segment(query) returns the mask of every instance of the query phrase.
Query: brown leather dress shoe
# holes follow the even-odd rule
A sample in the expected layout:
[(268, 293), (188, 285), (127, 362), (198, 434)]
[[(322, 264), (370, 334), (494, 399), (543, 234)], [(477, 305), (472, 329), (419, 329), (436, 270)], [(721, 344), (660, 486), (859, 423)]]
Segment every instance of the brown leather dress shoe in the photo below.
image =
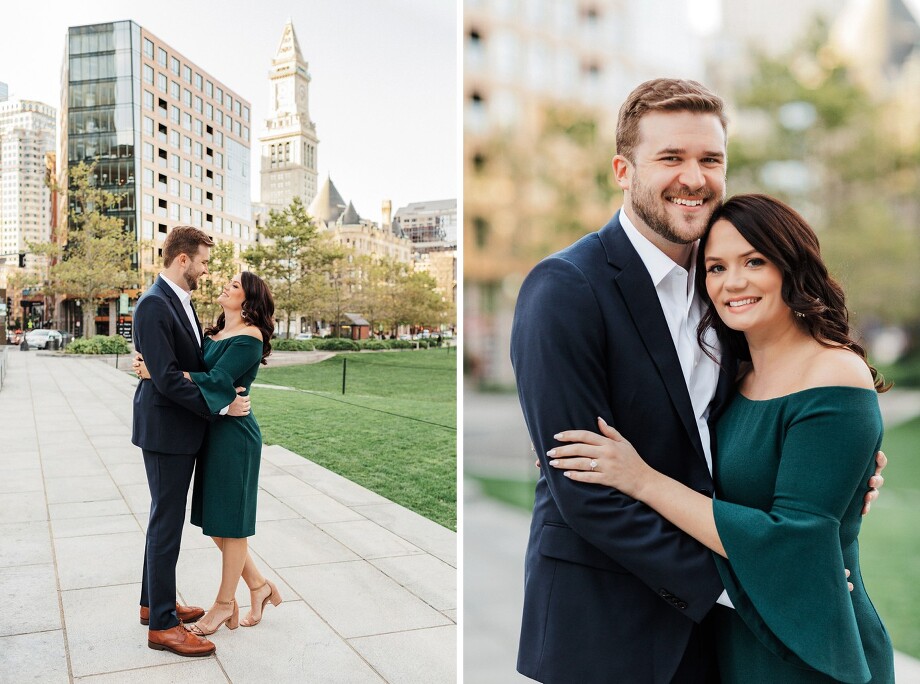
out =
[(181, 656), (194, 657), (208, 656), (215, 652), (217, 646), (208, 640), (190, 632), (181, 623), (173, 628), (162, 630), (148, 630), (148, 647), (155, 650), (166, 650)]
[[(203, 616), (205, 612), (202, 608), (195, 606), (182, 606), (176, 602), (176, 610), (178, 619), (184, 623), (193, 623)], [(140, 624), (145, 625), (149, 625), (149, 607), (140, 606)]]

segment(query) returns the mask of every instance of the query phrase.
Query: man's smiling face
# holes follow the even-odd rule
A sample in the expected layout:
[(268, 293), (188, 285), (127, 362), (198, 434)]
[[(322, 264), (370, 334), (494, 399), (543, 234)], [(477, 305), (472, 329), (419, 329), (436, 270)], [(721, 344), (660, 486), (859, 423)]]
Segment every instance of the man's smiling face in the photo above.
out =
[(633, 209), (634, 216), (650, 230), (670, 243), (687, 244), (695, 241), (702, 236), (713, 212), (724, 199), (726, 167), (725, 134), (719, 118), (714, 114), (700, 114), (686, 111), (670, 112), (655, 112), (645, 114), (639, 122), (639, 140), (633, 152), (634, 160), (627, 160), (621, 184), (626, 193), (626, 204)]

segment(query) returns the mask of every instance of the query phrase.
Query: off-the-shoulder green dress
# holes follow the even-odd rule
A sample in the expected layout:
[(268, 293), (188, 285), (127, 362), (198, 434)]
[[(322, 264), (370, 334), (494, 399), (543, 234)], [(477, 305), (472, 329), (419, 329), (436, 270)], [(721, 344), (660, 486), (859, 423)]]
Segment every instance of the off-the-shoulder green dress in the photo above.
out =
[[(206, 448), (197, 461), (193, 489), (191, 522), (209, 536), (240, 538), (254, 535), (259, 470), (261, 457), (262, 436), (253, 412), (244, 417), (223, 417), (210, 423)], [(236, 387), (243, 386), (247, 395), (259, 368), (263, 346), (259, 339), (246, 335), (238, 335), (215, 341), (206, 336), (203, 350), (207, 372), (190, 373), (191, 378), (199, 387), (212, 413), (216, 413), (236, 399)]]
[[(716, 556), (718, 568), (736, 610), (719, 609), (717, 647), (723, 684), (770, 682), (793, 684), (839, 682), (886, 684), (894, 681), (892, 647), (888, 634), (868, 596), (861, 576), (857, 539), (866, 484), (874, 469), (874, 456), (881, 443), (882, 425), (875, 391), (852, 387), (819, 387), (768, 400), (753, 401), (738, 393), (717, 423), (715, 523), (729, 560)], [(850, 569), (854, 591), (848, 591), (844, 568)]]

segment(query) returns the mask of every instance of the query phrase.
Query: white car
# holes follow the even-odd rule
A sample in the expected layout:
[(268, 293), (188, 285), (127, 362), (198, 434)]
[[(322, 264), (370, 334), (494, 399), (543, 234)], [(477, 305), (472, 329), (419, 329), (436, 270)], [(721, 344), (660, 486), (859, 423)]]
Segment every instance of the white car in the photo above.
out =
[(300, 333), (295, 336), (295, 339), (300, 340), (309, 340), (313, 338), (313, 334), (310, 332), (306, 332), (304, 333)]
[(63, 336), (60, 331), (48, 329), (35, 329), (26, 333), (25, 338), (30, 348), (45, 349), (49, 347), (49, 342), (56, 340), (59, 348), (62, 346)]

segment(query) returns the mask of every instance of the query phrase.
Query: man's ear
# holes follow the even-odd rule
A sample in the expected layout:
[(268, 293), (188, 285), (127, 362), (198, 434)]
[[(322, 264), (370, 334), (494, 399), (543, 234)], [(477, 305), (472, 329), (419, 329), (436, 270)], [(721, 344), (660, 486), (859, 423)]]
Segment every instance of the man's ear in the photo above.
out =
[(632, 166), (630, 162), (623, 155), (614, 155), (612, 162), (612, 166), (616, 182), (622, 190), (629, 190), (631, 182)]

